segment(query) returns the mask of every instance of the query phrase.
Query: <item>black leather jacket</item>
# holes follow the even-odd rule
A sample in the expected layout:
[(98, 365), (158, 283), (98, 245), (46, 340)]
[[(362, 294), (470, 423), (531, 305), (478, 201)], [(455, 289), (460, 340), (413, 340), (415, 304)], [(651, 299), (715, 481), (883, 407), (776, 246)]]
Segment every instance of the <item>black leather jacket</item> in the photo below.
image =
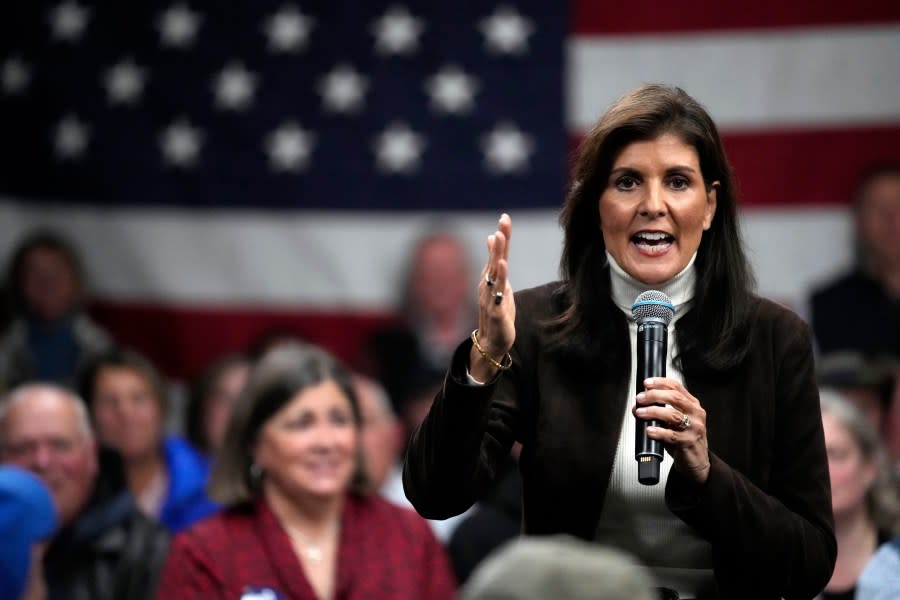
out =
[(120, 478), (114, 472), (116, 459), (106, 456), (101, 462), (101, 477), (90, 502), (73, 523), (61, 531), (53, 538), (44, 559), (44, 571), (48, 589), (48, 600), (149, 600), (153, 598), (161, 569), (168, 551), (169, 536), (164, 527), (140, 512)]

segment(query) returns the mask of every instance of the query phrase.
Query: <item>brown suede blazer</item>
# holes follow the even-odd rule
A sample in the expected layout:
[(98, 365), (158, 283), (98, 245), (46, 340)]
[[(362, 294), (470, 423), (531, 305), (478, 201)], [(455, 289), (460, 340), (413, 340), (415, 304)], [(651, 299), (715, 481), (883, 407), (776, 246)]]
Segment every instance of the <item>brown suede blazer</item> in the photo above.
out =
[[(830, 580), (836, 555), (828, 472), (809, 329), (793, 312), (756, 297), (751, 314), (751, 349), (741, 364), (725, 373), (702, 368), (689, 356), (680, 357), (686, 386), (706, 410), (711, 469), (707, 483), (698, 485), (672, 470), (665, 491), (668, 508), (712, 543), (716, 588), (699, 594), (700, 598), (810, 599)], [(548, 335), (541, 323), (562, 310), (555, 295), (559, 282), (516, 293), (516, 342), (511, 352), (514, 366), (484, 386), (468, 385), (465, 372), (471, 342), (461, 344), (429, 415), (412, 437), (405, 462), (404, 483), (408, 497), (422, 516), (441, 519), (463, 512), (482, 495), (517, 439), (523, 446), (520, 462), (523, 483), (523, 528), (525, 534), (567, 533), (588, 540), (594, 538), (612, 468), (628, 392), (630, 351), (626, 317), (610, 303), (604, 318), (612, 324), (597, 336), (594, 356), (579, 357), (548, 349)], [(696, 307), (676, 322), (676, 332), (690, 319), (703, 318)]]

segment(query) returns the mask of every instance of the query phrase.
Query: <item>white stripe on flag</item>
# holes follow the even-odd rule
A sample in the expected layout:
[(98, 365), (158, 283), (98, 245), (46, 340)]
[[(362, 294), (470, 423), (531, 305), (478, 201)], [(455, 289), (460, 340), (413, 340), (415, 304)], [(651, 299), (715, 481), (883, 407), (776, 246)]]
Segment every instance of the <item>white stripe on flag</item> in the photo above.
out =
[[(40, 224), (65, 232), (80, 248), (95, 295), (108, 299), (229, 306), (254, 305), (303, 308), (380, 310), (392, 308), (399, 297), (403, 270), (415, 240), (424, 232), (439, 225), (457, 232), (470, 250), (475, 278), (486, 255), (485, 238), (494, 231), (499, 213), (355, 213), (295, 211), (199, 211), (168, 209), (103, 209), (84, 206), (59, 205), (52, 208), (30, 208), (27, 203), (0, 199), (0, 252), (7, 256), (15, 242), (29, 229)], [(514, 279), (520, 287), (540, 283), (555, 278), (562, 240), (553, 211), (515, 211), (515, 235), (523, 243), (515, 248)]]
[[(81, 251), (95, 296), (104, 299), (202, 306), (388, 311), (399, 298), (402, 273), (412, 244), (435, 221), (455, 229), (468, 246), (476, 274), (485, 259), (485, 237), (494, 230), (497, 215), (482, 213), (314, 213), (107, 209), (60, 206), (47, 211), (8, 200), (0, 202), (0, 256), (6, 256), (25, 231), (37, 225), (54, 226), (67, 234)], [(745, 238), (758, 277), (759, 293), (789, 303), (799, 310), (811, 286), (851, 263), (852, 241), (848, 211), (842, 208), (787, 210), (751, 210), (742, 215)], [(517, 290), (556, 279), (562, 239), (555, 211), (513, 212), (514, 230), (510, 255), (511, 281)]]
[(742, 228), (748, 256), (757, 276), (757, 291), (761, 295), (787, 304), (806, 317), (808, 295), (817, 286), (847, 269), (854, 263), (854, 237), (850, 210), (842, 207), (810, 207), (799, 209), (765, 209), (745, 211), (742, 216)]
[(568, 47), (567, 89), (569, 126), (576, 132), (586, 130), (620, 94), (644, 82), (661, 82), (679, 85), (706, 106), (721, 129), (770, 128), (783, 124), (802, 126), (895, 122), (900, 119), (900, 25), (834, 27), (669, 35), (581, 36), (573, 38)]

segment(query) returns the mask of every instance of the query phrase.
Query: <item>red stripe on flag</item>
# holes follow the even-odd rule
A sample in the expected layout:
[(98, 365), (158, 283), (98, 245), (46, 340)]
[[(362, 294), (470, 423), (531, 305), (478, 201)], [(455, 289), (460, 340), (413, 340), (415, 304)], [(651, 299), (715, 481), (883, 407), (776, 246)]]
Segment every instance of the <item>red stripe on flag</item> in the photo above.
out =
[(350, 366), (356, 366), (361, 358), (360, 353), (371, 332), (391, 321), (390, 316), (382, 313), (354, 313), (201, 307), (184, 307), (133, 302), (104, 301), (93, 303), (91, 315), (110, 332), (121, 345), (133, 348), (145, 355), (163, 372), (173, 378), (188, 379), (200, 372), (210, 361), (226, 353), (248, 351), (263, 339), (294, 337), (316, 344), (330, 351)]
[[(776, 131), (722, 132), (723, 142), (738, 183), (741, 206), (747, 208), (798, 205), (840, 205), (849, 203), (855, 183), (862, 172), (875, 164), (900, 162), (900, 123), (890, 125), (827, 130), (800, 130), (780, 129)], [(573, 149), (581, 141), (581, 135), (573, 138)]]
[(875, 164), (900, 160), (900, 124), (888, 126), (839, 130), (776, 131), (772, 132), (734, 133), (723, 134), (723, 142), (736, 175), (743, 206), (769, 206), (791, 204), (847, 204), (860, 174)]
[(703, 0), (683, 0), (679, 2), (660, 2), (656, 0), (634, 0), (630, 2), (597, 2), (593, 0), (575, 0), (572, 6), (572, 30), (577, 34), (625, 34), (763, 28), (880, 23), (900, 20), (900, 3), (895, 0), (864, 0), (860, 2), (838, 2), (809, 0), (793, 2), (763, 2), (747, 0), (738, 3)]

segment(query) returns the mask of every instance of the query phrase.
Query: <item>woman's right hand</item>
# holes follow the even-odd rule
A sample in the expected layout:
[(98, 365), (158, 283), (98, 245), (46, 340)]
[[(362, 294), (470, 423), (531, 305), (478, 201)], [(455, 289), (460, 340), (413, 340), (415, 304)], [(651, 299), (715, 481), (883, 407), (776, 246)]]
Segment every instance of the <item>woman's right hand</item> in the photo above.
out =
[[(515, 340), (515, 306), (512, 288), (508, 280), (509, 269), (508, 256), (512, 225), (509, 215), (504, 213), (499, 219), (497, 231), (487, 237), (488, 259), (482, 272), (478, 288), (478, 321), (477, 340), (483, 351), (497, 362), (505, 364), (504, 358), (511, 348)], [(469, 373), (477, 381), (486, 382), (493, 378), (499, 369), (492, 362), (483, 356), (473, 344), (469, 360)]]

